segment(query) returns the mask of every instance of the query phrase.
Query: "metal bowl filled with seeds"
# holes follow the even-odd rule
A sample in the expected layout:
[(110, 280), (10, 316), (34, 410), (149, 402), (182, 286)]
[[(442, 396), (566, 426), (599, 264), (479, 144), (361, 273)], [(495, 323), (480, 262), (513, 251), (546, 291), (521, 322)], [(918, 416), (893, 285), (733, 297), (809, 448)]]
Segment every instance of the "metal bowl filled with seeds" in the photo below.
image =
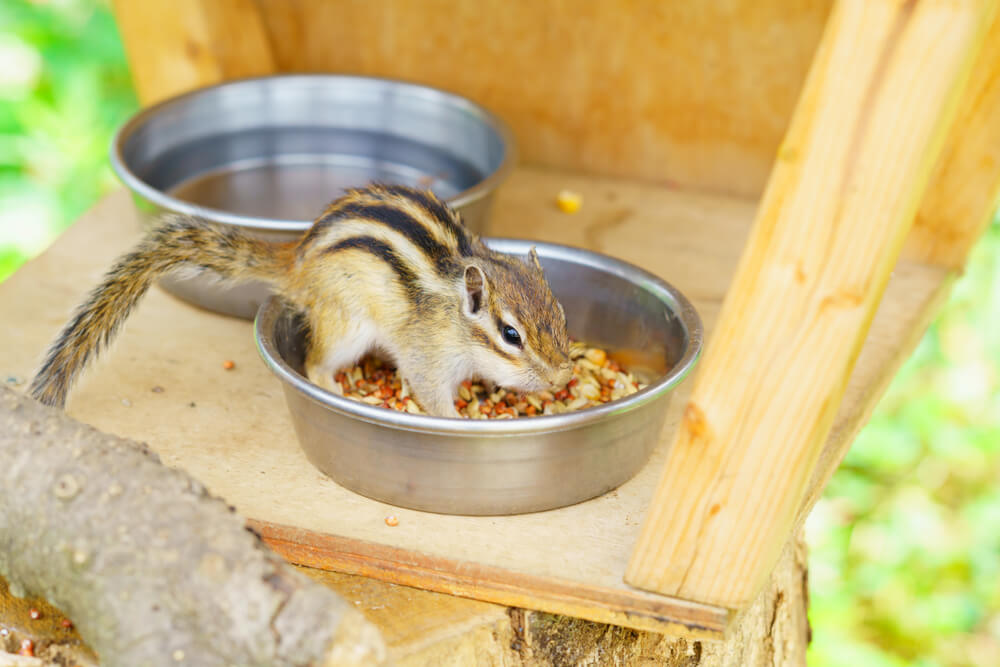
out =
[(612, 490), (638, 473), (659, 441), (672, 391), (691, 370), (701, 351), (703, 330), (695, 309), (680, 292), (656, 276), (619, 260), (576, 248), (517, 240), (485, 239), (494, 250), (526, 257), (534, 245), (553, 292), (564, 307), (573, 344), (574, 375), (567, 388), (524, 396), (484, 385), (471, 378), (460, 389), (455, 403), (463, 419), (422, 415), (388, 364), (371, 358), (338, 373), (333, 393), (308, 382), (303, 373), (306, 332), (302, 319), (275, 296), (263, 305), (255, 321), (255, 333), (261, 357), (281, 381), (298, 439), (309, 460), (339, 484), (360, 494), (398, 506), (441, 513), (479, 515), (513, 514), (551, 509), (579, 502)]

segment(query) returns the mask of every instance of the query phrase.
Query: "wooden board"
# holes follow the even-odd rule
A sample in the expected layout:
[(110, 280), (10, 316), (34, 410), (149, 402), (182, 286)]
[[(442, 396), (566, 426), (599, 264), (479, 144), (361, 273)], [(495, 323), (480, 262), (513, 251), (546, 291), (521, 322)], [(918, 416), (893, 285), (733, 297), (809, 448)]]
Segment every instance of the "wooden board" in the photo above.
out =
[[(622, 583), (622, 576), (666, 452), (662, 445), (635, 479), (603, 497), (560, 510), (513, 517), (456, 517), (398, 509), (347, 492), (314, 470), (298, 450), (279, 385), (258, 359), (248, 322), (199, 311), (155, 289), (139, 308), (109, 356), (89, 372), (70, 401), (69, 413), (102, 429), (149, 442), (167, 464), (185, 468), (247, 516), (275, 526), (270, 537), (290, 556), (308, 549), (308, 562), (444, 592), (663, 632), (702, 637), (721, 637), (729, 616), (725, 610), (638, 591)], [(667, 278), (690, 296), (711, 331), (754, 213), (754, 202), (524, 167), (500, 190), (495, 215), (495, 234), (530, 237), (584, 246), (626, 259)], [(120, 252), (138, 237), (128, 195), (119, 191), (89, 213), (48, 251), (0, 286), (0, 376), (28, 376), (70, 311)], [(847, 396), (860, 396), (894, 369), (899, 345), (924, 323), (924, 305), (935, 298), (947, 273), (942, 269), (904, 262), (897, 268), (861, 359)], [(552, 201), (560, 188), (574, 188), (584, 195), (583, 209), (575, 215), (561, 214)], [(667, 443), (676, 428), (686, 388), (682, 387), (668, 416), (663, 441)], [(400, 524), (391, 529), (382, 520), (390, 512), (399, 516)], [(232, 372), (221, 369), (226, 358), (237, 362)], [(840, 414), (838, 424), (853, 417)]]
[(763, 587), (791, 531), (869, 327), (914, 218), (976, 56), (997, 5), (996, 0), (962, 3), (928, 0), (915, 6), (890, 0), (841, 0), (835, 7), (755, 219), (754, 227), (720, 314), (716, 334), (707, 347), (684, 416), (626, 574), (626, 581), (643, 589), (733, 608), (747, 606)]
[(115, 0), (114, 6), (140, 97), (145, 105), (183, 91), (244, 75), (271, 72), (333, 72), (391, 77), (423, 83), (467, 96), (499, 114), (512, 126), (525, 162), (661, 182), (671, 181), (709, 190), (757, 196), (762, 190), (832, 4), (830, 0), (733, 0), (704, 2), (520, 0), (478, 0), (458, 3), (429, 0), (382, 1), (270, 0)]
[(502, 606), (415, 589), (411, 587), (390, 585), (373, 579), (312, 568), (300, 568), (304, 573), (328, 586), (365, 613), (381, 632), (393, 664), (443, 665), (503, 664), (501, 660), (483, 660), (476, 654), (498, 655), (516, 638), (510, 611)]

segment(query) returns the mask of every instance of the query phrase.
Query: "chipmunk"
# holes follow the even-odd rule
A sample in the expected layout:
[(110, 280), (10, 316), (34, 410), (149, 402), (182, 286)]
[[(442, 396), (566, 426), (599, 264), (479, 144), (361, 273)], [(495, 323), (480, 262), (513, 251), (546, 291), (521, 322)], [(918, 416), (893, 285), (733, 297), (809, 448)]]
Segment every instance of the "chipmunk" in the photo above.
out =
[(170, 215), (130, 252), (122, 256), (78, 309), (54, 342), (30, 386), (30, 394), (43, 403), (62, 407), (73, 379), (109, 342), (155, 279), (177, 269), (209, 269), (230, 280), (262, 279), (304, 314), (310, 328), (304, 369), (311, 383), (332, 391), (334, 373), (376, 348), (391, 357), (416, 400), (429, 415), (459, 417), (453, 400), (460, 382), (474, 376), (513, 390), (534, 391), (565, 385), (572, 372), (564, 311), (550, 290), (533, 248), (530, 262), (492, 251), (464, 226), (459, 215), (430, 192), (387, 184), (351, 190), (330, 204), (298, 241), (277, 244), (257, 239), (234, 228), (187, 216)]

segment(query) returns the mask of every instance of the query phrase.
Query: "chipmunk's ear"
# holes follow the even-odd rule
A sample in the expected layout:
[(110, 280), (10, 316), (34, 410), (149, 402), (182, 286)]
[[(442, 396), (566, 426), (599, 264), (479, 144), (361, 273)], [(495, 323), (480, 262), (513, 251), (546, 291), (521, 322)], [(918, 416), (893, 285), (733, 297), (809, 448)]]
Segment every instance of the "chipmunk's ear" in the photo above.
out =
[(471, 264), (466, 267), (464, 274), (464, 299), (463, 304), (465, 313), (471, 316), (479, 313), (483, 305), (486, 295), (486, 280), (481, 268)]
[(529, 253), (533, 263), (538, 269), (538, 270), (543, 272), (543, 269), (540, 263), (535, 246), (531, 246)]

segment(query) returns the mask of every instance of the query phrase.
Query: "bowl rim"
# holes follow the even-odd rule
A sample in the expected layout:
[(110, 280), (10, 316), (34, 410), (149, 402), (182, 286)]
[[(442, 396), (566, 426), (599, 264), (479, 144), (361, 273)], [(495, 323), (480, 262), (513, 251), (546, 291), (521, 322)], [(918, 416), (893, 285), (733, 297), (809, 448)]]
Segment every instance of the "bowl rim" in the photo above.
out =
[(289, 366), (278, 352), (272, 333), (278, 318), (289, 312), (289, 305), (278, 296), (271, 295), (260, 307), (254, 321), (254, 335), (259, 354), (271, 371), (288, 387), (325, 408), (347, 417), (399, 430), (450, 436), (502, 436), (518, 434), (542, 434), (578, 428), (641, 408), (655, 401), (679, 384), (691, 371), (702, 352), (704, 332), (700, 317), (691, 302), (677, 289), (659, 277), (624, 261), (591, 251), (564, 245), (519, 239), (483, 237), (483, 241), (493, 249), (501, 252), (524, 254), (534, 245), (540, 258), (550, 258), (574, 262), (621, 277), (651, 292), (679, 318), (688, 335), (688, 343), (681, 358), (659, 379), (638, 392), (609, 403), (559, 415), (544, 415), (520, 419), (477, 420), (412, 414), (370, 405), (339, 396), (313, 384)]
[(123, 149), (126, 142), (152, 118), (194, 98), (212, 94), (221, 89), (258, 85), (275, 81), (283, 81), (315, 84), (323, 81), (336, 83), (355, 82), (390, 84), (404, 94), (444, 103), (475, 115), (499, 136), (504, 152), (499, 166), (482, 180), (445, 201), (454, 208), (465, 207), (490, 195), (506, 178), (516, 162), (517, 151), (512, 130), (499, 116), (469, 99), (452, 92), (418, 83), (394, 78), (348, 74), (306, 73), (291, 73), (238, 78), (194, 89), (168, 98), (142, 109), (120, 125), (114, 133), (109, 150), (111, 167), (120, 180), (132, 191), (164, 209), (250, 229), (274, 231), (303, 232), (311, 226), (314, 220), (293, 220), (243, 215), (190, 203), (174, 197), (148, 184), (134, 173), (124, 158)]

